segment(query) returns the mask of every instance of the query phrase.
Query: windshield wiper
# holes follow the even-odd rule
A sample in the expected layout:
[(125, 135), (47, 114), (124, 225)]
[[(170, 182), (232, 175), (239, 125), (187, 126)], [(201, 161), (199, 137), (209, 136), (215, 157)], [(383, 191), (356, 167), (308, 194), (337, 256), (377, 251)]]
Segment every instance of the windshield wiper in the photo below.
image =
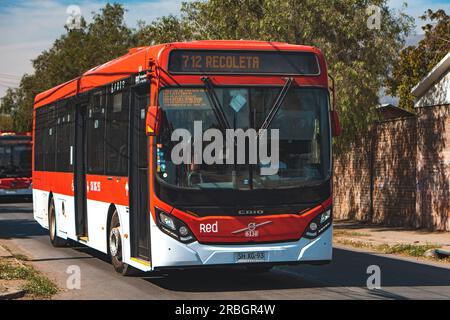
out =
[(275, 100), (275, 101), (269, 112), (262, 125), (259, 131), (259, 135), (263, 134), (262, 133), (262, 130), (269, 128), (272, 122), (279, 110), (287, 94), (292, 86), (293, 81), (293, 77), (289, 77), (285, 79), (286, 81), (282, 89)]
[(224, 111), (216, 94), (213, 83), (209, 77), (201, 77), (201, 81), (204, 82), (208, 96), (213, 107), (214, 112), (221, 128), (225, 133), (225, 129), (231, 129), (230, 125), (227, 119)]

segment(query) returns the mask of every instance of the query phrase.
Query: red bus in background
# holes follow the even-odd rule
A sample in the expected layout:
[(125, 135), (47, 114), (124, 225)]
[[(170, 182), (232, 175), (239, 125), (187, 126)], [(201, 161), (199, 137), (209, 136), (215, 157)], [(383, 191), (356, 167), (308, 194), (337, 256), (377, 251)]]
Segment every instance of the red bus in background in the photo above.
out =
[[(33, 119), (33, 185), (34, 219), (49, 230), (50, 239), (54, 246), (63, 246), (70, 238), (109, 255), (116, 271), (126, 275), (132, 266), (145, 272), (161, 269), (221, 265), (240, 265), (256, 270), (266, 270), (277, 264), (305, 263), (314, 264), (330, 263), (332, 256), (332, 137), (340, 133), (325, 57), (318, 48), (283, 43), (252, 41), (196, 41), (192, 42), (164, 44), (131, 49), (128, 54), (94, 68), (75, 79), (39, 94), (35, 99)], [(266, 163), (230, 165), (204, 164), (188, 165), (176, 163), (171, 156), (174, 146), (172, 135), (179, 127), (192, 134), (196, 121), (202, 121), (204, 129), (280, 129), (279, 171), (269, 177), (259, 174)]]
[(32, 168), (32, 139), (30, 133), (17, 133), (9, 131), (0, 131), (0, 198), (11, 197), (25, 197), (27, 198), (32, 196), (31, 180)]

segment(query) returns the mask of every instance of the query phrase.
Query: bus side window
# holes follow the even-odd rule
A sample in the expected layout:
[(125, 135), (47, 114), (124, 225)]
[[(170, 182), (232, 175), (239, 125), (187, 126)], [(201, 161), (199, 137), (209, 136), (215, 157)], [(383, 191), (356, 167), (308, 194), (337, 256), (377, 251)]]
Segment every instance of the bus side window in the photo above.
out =
[(109, 95), (106, 111), (106, 137), (105, 141), (106, 145), (105, 157), (106, 167), (106, 174), (116, 176), (126, 176), (128, 173), (128, 138), (129, 116), (129, 97), (128, 93), (125, 89), (124, 91), (115, 93)]
[(73, 120), (70, 115), (71, 105), (67, 100), (58, 102), (57, 113), (58, 114), (57, 121), (57, 136), (56, 155), (57, 153), (56, 170), (59, 172), (70, 172), (72, 169), (70, 161), (70, 150), (72, 133), (71, 132), (71, 124), (70, 124)]
[(104, 174), (105, 164), (105, 101), (104, 90), (99, 90), (91, 95), (90, 102), (88, 106), (87, 119), (87, 136), (89, 137), (87, 140), (87, 172), (90, 174)]
[(44, 171), (44, 156), (43, 152), (44, 142), (44, 134), (46, 130), (45, 112), (45, 107), (41, 107), (35, 110), (35, 171)]
[(44, 138), (44, 163), (45, 171), (50, 172), (54, 172), (56, 168), (55, 169), (56, 161), (56, 144), (57, 128), (56, 109), (54, 104), (45, 108), (45, 113), (44, 120), (46, 124), (44, 134), (43, 132)]

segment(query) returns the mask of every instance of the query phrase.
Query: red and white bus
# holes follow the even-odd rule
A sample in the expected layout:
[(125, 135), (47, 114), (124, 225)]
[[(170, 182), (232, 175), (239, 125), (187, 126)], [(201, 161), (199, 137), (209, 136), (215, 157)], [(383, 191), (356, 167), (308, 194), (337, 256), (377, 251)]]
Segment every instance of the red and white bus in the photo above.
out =
[(2, 198), (22, 197), (25, 198), (31, 198), (32, 194), (31, 182), (32, 166), (32, 156), (31, 133), (17, 133), (9, 131), (0, 131), (0, 202)]
[[(332, 258), (332, 179), (331, 140), (340, 130), (325, 60), (320, 50), (314, 47), (255, 41), (197, 41), (184, 43), (172, 43), (131, 49), (128, 54), (90, 70), (79, 77), (40, 94), (35, 99), (33, 130), (33, 186), (34, 218), (48, 230), (54, 246), (64, 246), (69, 238), (110, 255), (115, 271), (125, 274), (133, 267), (145, 271), (173, 268), (221, 265), (240, 265), (257, 270), (265, 270), (277, 264), (305, 263), (316, 264), (328, 263)], [(275, 174), (264, 176), (259, 173), (263, 163), (217, 164), (179, 164), (172, 160), (174, 130), (181, 128), (195, 136), (194, 121), (202, 121), (204, 133), (209, 129), (279, 129), (279, 169)]]

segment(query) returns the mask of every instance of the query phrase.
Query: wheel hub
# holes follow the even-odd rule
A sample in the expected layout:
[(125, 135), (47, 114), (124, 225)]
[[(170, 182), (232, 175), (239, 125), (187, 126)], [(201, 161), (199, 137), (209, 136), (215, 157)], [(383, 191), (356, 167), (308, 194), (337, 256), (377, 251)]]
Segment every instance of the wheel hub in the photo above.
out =
[(120, 254), (121, 238), (120, 233), (118, 228), (115, 228), (111, 229), (109, 242), (110, 246), (110, 250), (111, 256), (115, 257), (119, 255)]

